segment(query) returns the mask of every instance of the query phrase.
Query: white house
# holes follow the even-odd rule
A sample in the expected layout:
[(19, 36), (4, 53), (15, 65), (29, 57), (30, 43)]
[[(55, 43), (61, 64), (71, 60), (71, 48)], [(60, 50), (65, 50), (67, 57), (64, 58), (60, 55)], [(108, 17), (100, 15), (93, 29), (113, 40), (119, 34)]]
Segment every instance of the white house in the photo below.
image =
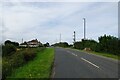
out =
[(41, 45), (42, 45), (42, 43), (36, 39), (33, 39), (33, 40), (26, 42), (20, 44), (20, 46), (25, 47), (37, 47)]

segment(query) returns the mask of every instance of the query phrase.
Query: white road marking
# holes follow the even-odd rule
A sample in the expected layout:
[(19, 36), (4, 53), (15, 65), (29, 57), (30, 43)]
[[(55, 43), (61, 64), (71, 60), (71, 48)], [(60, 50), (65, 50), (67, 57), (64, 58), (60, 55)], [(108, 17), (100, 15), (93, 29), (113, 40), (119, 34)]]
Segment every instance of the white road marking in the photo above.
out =
[(96, 67), (98, 68), (100, 67), (87, 60), (83, 58), (80, 58), (83, 60)]
[(73, 54), (71, 55), (77, 56), (77, 55), (69, 51), (66, 52)]
[(71, 54), (76, 55), (74, 53)]
[(74, 53), (71, 54), (76, 55)]
[(72, 53), (74, 56), (78, 56), (76, 54)]

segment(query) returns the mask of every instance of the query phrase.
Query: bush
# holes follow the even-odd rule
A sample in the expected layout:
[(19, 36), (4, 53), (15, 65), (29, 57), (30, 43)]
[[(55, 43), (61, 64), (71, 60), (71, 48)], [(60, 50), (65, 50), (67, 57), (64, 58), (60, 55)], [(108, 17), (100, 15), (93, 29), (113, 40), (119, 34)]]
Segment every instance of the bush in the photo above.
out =
[(118, 38), (114, 37), (109, 35), (110, 36), (105, 35), (98, 38), (99, 39), (100, 51), (102, 52), (111, 53), (117, 55), (118, 52), (119, 54), (119, 50), (120, 51), (118, 47), (119, 47), (118, 44), (119, 46), (118, 42), (119, 42)]
[(2, 55), (2, 45), (0, 45), (0, 58)]
[(79, 42), (75, 42), (74, 44), (74, 48), (84, 50), (82, 49), (89, 48), (93, 51), (97, 50), (96, 49), (96, 47), (98, 44), (96, 41), (92, 40), (83, 40)]
[(33, 59), (36, 55), (36, 54), (35, 50), (31, 49), (30, 50), (29, 48), (25, 50), (21, 53), (24, 55), (24, 59), (26, 62)]
[(4, 56), (2, 59), (2, 79), (4, 79), (8, 76), (11, 75), (12, 71), (14, 71), (15, 68), (16, 70), (16, 68), (21, 66), (25, 64), (29, 61), (34, 59), (36, 55), (36, 53), (42, 50), (44, 50), (44, 48), (23, 48), (19, 51), (13, 52), (12, 51), (10, 56)]
[(7, 77), (6, 76), (10, 74), (12, 70), (12, 67), (9, 61), (10, 60), (4, 59), (2, 59), (2, 77), (3, 79)]
[(15, 52), (16, 52), (16, 47), (14, 45), (8, 44), (9, 45), (2, 46), (2, 56), (8, 56)]
[(77, 49), (81, 49), (82, 47), (82, 46), (81, 42), (75, 42), (74, 44), (74, 48)]
[(99, 52), (110, 53), (111, 54), (118, 55), (119, 57), (120, 53), (120, 40), (117, 38), (113, 36), (108, 35), (110, 36), (105, 35), (104, 36), (100, 36), (99, 39), (98, 37), (99, 43), (93, 40), (86, 40), (82, 39), (82, 41), (76, 42), (74, 44), (74, 48), (78, 49), (82, 49), (83, 50), (85, 48), (89, 48), (93, 51)]
[(13, 67), (18, 67), (25, 63), (24, 59), (24, 55), (20, 52), (16, 52), (16, 53), (12, 55), (10, 61)]
[(14, 68), (21, 66), (25, 63), (24, 59), (23, 54), (18, 53), (14, 53), (14, 54), (8, 57), (4, 57), (2, 60), (2, 77), (4, 78), (8, 75), (10, 75)]
[(66, 42), (61, 42), (59, 43), (55, 43), (53, 46), (65, 47), (69, 47), (68, 43)]

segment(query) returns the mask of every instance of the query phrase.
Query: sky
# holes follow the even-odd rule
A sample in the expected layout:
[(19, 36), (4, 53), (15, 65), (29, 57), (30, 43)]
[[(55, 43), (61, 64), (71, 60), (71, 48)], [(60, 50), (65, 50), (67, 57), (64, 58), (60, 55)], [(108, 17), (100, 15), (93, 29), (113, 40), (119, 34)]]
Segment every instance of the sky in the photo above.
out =
[(3, 13), (0, 13), (0, 26), (2, 26), (0, 29), (2, 32), (0, 35), (1, 37), (2, 35), (2, 39), (0, 38), (2, 41), (3, 42), (6, 40), (16, 41), (20, 43), (22, 42), (22, 37), (24, 41), (29, 41), (33, 39), (37, 39), (41, 42), (44, 43), (48, 42), (51, 44), (55, 43), (60, 41), (60, 33), (61, 35), (61, 41), (70, 43), (71, 45), (73, 42), (73, 33), (75, 30), (76, 34), (76, 41), (80, 41), (83, 37), (83, 18), (87, 19), (86, 20), (86, 38), (89, 39), (93, 39), (97, 41), (98, 39), (98, 37), (105, 35), (103, 34), (111, 35), (117, 37), (118, 37), (118, 3), (116, 2), (28, 2), (17, 2), (10, 1), (6, 2), (3, 2), (0, 6), (2, 8), (1, 11)]

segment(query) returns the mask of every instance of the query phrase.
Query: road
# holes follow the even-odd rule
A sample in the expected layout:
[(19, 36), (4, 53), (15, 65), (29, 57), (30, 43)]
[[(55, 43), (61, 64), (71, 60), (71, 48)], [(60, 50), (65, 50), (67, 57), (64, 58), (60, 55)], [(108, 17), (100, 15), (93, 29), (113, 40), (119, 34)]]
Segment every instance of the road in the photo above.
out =
[(59, 48), (55, 48), (55, 59), (53, 73), (53, 78), (118, 78), (118, 61), (107, 58), (97, 56), (92, 54), (81, 52), (76, 50), (68, 49)]

